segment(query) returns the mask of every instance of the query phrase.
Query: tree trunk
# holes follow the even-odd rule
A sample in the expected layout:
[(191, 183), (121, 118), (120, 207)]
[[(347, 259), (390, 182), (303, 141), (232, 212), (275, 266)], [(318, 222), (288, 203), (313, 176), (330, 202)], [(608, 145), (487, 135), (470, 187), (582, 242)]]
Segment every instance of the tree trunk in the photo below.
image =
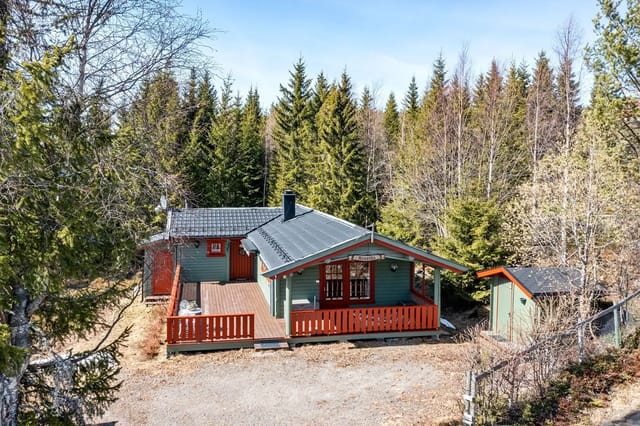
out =
[[(12, 375), (0, 374), (0, 380), (2, 387), (1, 393), (0, 418), (0, 424), (10, 426), (18, 425), (19, 385), (22, 377), (26, 370), (30, 358), (27, 354), (18, 364)], [(30, 324), (29, 317), (29, 302), (26, 290), (22, 287), (17, 285), (13, 287), (13, 297), (16, 302), (13, 308), (9, 321), (9, 325), (11, 329), (11, 344), (28, 352), (31, 346), (31, 339), (29, 331)]]

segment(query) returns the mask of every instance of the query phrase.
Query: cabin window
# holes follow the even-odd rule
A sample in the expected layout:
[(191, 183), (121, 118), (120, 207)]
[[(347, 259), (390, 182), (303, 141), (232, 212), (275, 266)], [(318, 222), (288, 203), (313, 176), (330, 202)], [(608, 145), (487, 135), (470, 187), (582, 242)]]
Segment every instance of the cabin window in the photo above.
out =
[[(328, 302), (334, 302), (333, 305), (338, 306), (343, 306), (352, 303), (373, 303), (374, 284), (373, 273), (375, 262), (345, 261), (341, 261), (321, 266), (321, 301)], [(342, 302), (339, 305), (335, 302)]]
[(325, 300), (343, 300), (343, 264), (331, 264), (325, 266)]
[(225, 256), (225, 241), (217, 239), (215, 240), (207, 240), (207, 257), (220, 257)]
[(370, 285), (371, 271), (370, 262), (350, 262), (349, 266), (350, 276), (350, 280), (349, 284), (350, 288), (350, 299), (355, 300), (362, 300), (370, 298)]

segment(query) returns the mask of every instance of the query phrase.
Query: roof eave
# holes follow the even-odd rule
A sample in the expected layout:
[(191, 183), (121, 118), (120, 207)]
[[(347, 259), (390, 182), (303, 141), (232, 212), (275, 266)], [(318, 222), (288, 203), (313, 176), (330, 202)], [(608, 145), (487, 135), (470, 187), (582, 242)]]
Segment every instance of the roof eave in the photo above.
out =
[(478, 278), (489, 278), (501, 274), (505, 276), (518, 287), (529, 299), (533, 299), (535, 295), (522, 283), (504, 266), (501, 266), (479, 271), (476, 274)]
[(379, 234), (375, 234), (374, 240), (382, 245), (386, 245), (393, 249), (399, 249), (412, 256), (417, 260), (452, 271), (456, 273), (462, 273), (466, 272), (470, 269), (456, 262), (446, 259), (429, 252), (406, 244), (401, 242)]
[(321, 262), (328, 259), (332, 256), (356, 247), (362, 243), (366, 243), (370, 238), (370, 236), (366, 234), (362, 235), (339, 244), (300, 259), (292, 261), (276, 268), (270, 269), (262, 273), (262, 275), (268, 278), (278, 278), (306, 267), (312, 264)]

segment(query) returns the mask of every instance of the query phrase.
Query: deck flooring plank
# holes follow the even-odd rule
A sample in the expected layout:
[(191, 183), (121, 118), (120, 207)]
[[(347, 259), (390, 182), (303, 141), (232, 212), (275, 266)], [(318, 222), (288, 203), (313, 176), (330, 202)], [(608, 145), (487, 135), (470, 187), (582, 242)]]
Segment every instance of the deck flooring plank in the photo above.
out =
[(204, 315), (230, 313), (255, 313), (255, 339), (284, 339), (284, 320), (274, 318), (270, 315), (267, 303), (257, 283), (252, 282), (208, 283), (202, 282), (200, 290), (203, 313)]

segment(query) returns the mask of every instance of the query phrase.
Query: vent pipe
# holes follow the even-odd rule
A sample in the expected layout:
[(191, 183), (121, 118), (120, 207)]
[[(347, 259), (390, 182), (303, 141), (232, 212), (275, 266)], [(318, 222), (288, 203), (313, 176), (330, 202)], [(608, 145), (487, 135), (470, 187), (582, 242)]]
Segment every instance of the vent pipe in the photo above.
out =
[(295, 192), (291, 190), (285, 190), (283, 194), (283, 221), (287, 221), (295, 217)]

